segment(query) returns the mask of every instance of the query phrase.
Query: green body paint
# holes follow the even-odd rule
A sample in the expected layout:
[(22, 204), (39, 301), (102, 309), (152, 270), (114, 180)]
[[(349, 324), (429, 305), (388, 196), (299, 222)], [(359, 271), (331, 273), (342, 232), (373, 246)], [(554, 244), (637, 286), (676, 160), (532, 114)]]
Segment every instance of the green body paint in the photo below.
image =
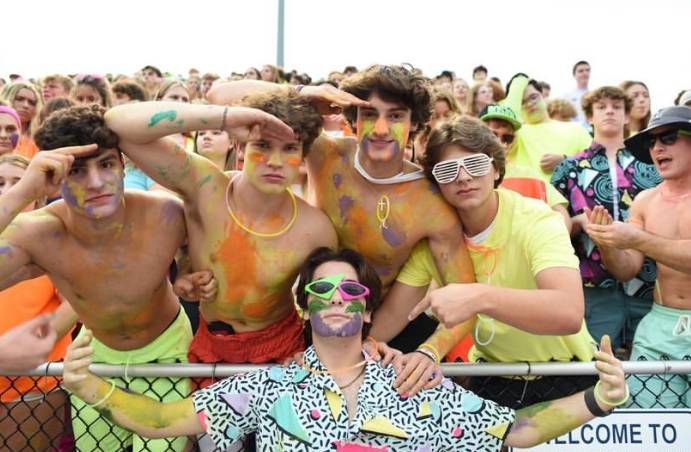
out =
[(391, 129), (391, 134), (399, 144), (399, 149), (404, 149), (407, 142), (407, 134), (403, 123), (398, 122), (392, 125), (390, 131)]
[(308, 308), (311, 315), (330, 308), (330, 305), (320, 300), (315, 298), (308, 303)]
[(201, 179), (197, 182), (197, 188), (200, 188), (211, 180), (211, 175), (207, 175), (207, 176)]
[(177, 116), (177, 112), (174, 110), (169, 110), (154, 114), (150, 119), (150, 121), (147, 126), (149, 127), (153, 127), (161, 121), (166, 119), (170, 121), (174, 121)]
[(373, 121), (365, 120), (367, 121), (362, 121), (362, 135), (365, 136), (371, 136), (374, 134), (375, 124)]
[(365, 312), (365, 305), (361, 302), (358, 300), (352, 300), (349, 305), (346, 309), (346, 313), (356, 312), (363, 313)]

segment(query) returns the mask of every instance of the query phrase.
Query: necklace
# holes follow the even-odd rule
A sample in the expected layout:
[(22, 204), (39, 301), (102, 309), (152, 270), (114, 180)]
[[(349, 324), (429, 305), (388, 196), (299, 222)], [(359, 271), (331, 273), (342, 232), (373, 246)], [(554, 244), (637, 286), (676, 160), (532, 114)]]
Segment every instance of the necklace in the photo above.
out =
[(366, 363), (372, 360), (374, 356), (378, 354), (378, 344), (371, 336), (367, 336), (367, 340), (373, 344), (374, 348), (374, 352), (363, 360), (356, 364), (347, 367), (334, 370), (319, 370), (313, 369), (309, 367), (303, 362), (302, 367), (311, 373), (319, 375), (331, 375), (343, 373), (357, 368), (361, 366), (365, 366)]
[[(496, 269), (498, 260), (499, 253), (510, 239), (511, 235), (511, 228), (507, 236), (497, 247), (491, 247), (472, 243), (464, 236), (464, 242), (468, 248), (482, 255), (482, 269), (487, 275), (486, 285), (491, 285), (491, 276)], [(477, 317), (479, 321), (475, 327), (475, 344), (482, 346), (488, 346), (492, 341), (496, 332), (496, 327), (494, 323), (494, 319), (479, 313)], [(486, 341), (482, 341), (479, 336), (480, 327), (482, 323), (489, 323), (492, 329), (488, 339)], [(488, 228), (488, 231), (495, 226), (496, 216)], [(491, 269), (488, 264), (491, 256)]]
[(361, 370), (357, 375), (356, 377), (346, 384), (341, 386), (342, 385), (336, 385), (340, 388), (339, 389), (343, 390), (349, 387), (355, 383), (364, 373), (367, 366), (363, 366)]
[(377, 218), (380, 223), (380, 229), (388, 229), (386, 225), (386, 220), (388, 219), (390, 212), (390, 201), (388, 196), (385, 194), (380, 196), (377, 205), (377, 209), (376, 214)]
[(226, 189), (225, 200), (227, 209), (231, 217), (238, 226), (245, 231), (253, 235), (261, 237), (276, 237), (281, 235), (288, 231), (294, 223), (297, 217), (297, 202), (295, 196), (289, 188), (285, 188), (291, 198), (293, 206), (293, 214), (288, 224), (280, 231), (273, 233), (263, 233), (254, 231), (242, 224), (234, 214), (230, 206), (229, 197), (231, 186), (236, 177), (241, 174), (238, 174), (231, 179), (230, 179)]
[(405, 173), (401, 172), (392, 177), (386, 178), (381, 178), (381, 179), (372, 177), (364, 168), (359, 161), (360, 149), (358, 145), (354, 157), (354, 167), (362, 177), (371, 183), (381, 185), (387, 185), (416, 180), (426, 178), (422, 169), (409, 173)]

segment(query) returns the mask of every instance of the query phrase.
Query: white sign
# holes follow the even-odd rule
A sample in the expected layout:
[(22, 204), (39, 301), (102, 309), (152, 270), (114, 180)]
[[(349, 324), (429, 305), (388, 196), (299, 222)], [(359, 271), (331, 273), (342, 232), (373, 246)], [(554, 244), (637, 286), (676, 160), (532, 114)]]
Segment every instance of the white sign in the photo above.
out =
[(524, 451), (529, 452), (691, 452), (691, 410), (645, 410), (621, 409), (604, 418), (596, 418), (564, 435), (532, 448), (528, 449), (509, 448), (510, 452)]

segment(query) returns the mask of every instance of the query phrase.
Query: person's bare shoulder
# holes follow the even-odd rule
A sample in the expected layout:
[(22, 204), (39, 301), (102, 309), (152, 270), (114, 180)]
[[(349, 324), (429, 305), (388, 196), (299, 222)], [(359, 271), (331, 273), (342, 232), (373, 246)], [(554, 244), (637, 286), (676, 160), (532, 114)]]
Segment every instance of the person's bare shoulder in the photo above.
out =
[(298, 209), (301, 219), (298, 226), (309, 240), (319, 246), (335, 246), (337, 240), (335, 230), (331, 221), (324, 212), (308, 203), (300, 198), (296, 198), (298, 203)]

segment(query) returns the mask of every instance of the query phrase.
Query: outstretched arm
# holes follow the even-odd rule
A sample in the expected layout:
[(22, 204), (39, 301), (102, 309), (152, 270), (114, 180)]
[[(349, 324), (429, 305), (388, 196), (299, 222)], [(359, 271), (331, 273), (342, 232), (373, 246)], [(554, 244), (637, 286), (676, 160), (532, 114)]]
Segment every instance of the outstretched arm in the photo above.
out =
[(190, 435), (203, 433), (204, 429), (195, 411), (191, 397), (171, 403), (160, 402), (146, 396), (121, 390), (90, 372), (88, 368), (93, 350), (89, 345), (92, 338), (88, 331), (69, 346), (64, 365), (63, 381), (68, 390), (88, 404), (93, 405), (98, 412), (112, 422), (126, 429), (148, 438), (161, 438)]
[(586, 404), (586, 393), (591, 390), (596, 391), (594, 401), (601, 412), (607, 413), (615, 406), (620, 406), (628, 400), (628, 388), (626, 384), (625, 375), (620, 361), (613, 355), (610, 338), (606, 335), (602, 337), (601, 346), (602, 350), (594, 353), (597, 360), (595, 365), (599, 372), (599, 384), (590, 390), (567, 397), (537, 404), (517, 411), (515, 421), (506, 439), (505, 446), (524, 448), (531, 447), (562, 435), (593, 419), (595, 415)]
[(197, 189), (204, 186), (204, 180), (213, 174), (219, 174), (223, 172), (205, 158), (186, 151), (167, 135), (208, 129), (212, 128), (227, 131), (230, 137), (244, 142), (261, 138), (286, 140), (294, 138), (294, 132), (285, 124), (273, 116), (255, 109), (210, 105), (184, 104), (172, 102), (146, 102), (119, 106), (108, 111), (105, 116), (107, 126), (120, 137), (120, 147), (131, 160), (158, 183), (177, 192), (187, 199), (193, 199)]

